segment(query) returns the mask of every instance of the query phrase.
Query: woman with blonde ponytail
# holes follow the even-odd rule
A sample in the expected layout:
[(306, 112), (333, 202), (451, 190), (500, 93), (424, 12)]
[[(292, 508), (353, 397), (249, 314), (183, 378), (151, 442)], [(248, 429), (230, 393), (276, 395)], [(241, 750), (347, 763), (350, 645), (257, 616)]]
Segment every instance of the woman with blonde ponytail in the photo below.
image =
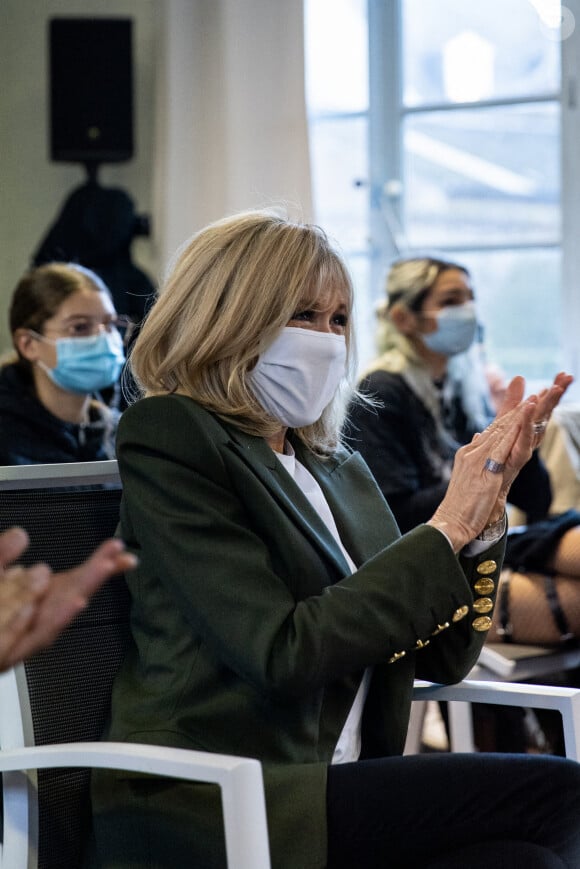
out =
[[(438, 258), (405, 258), (394, 263), (388, 274), (385, 299), (378, 309), (377, 356), (363, 375), (358, 388), (373, 401), (352, 403), (347, 428), (348, 442), (365, 457), (403, 532), (425, 523), (445, 495), (457, 450), (492, 421), (492, 402), (476, 341), (478, 324), (471, 277), (465, 266)], [(551, 490), (549, 477), (538, 452), (547, 424), (545, 420), (536, 425), (533, 454), (512, 485), (508, 501), (524, 512), (528, 527), (508, 535), (504, 575), (489, 637), (494, 641), (558, 645), (580, 637), (580, 513), (572, 510), (561, 516), (550, 517)]]

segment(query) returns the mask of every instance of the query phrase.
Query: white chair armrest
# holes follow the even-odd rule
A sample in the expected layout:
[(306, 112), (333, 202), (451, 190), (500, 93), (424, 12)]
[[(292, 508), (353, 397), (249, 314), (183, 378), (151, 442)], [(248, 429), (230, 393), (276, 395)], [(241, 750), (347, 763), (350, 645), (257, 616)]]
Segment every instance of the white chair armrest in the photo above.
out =
[[(261, 765), (259, 760), (197, 751), (142, 744), (105, 742), (86, 742), (21, 748), (0, 752), (0, 772), (7, 773), (31, 769), (62, 767), (77, 767), (104, 768), (134, 771), (182, 779), (215, 783), (221, 786), (228, 865), (231, 869), (270, 869), (270, 863), (266, 814)], [(23, 818), (19, 813), (17, 828), (22, 826)], [(3, 855), (6, 866), (10, 865), (6, 851)], [(11, 810), (10, 801), (4, 807), (5, 813)], [(13, 826), (9, 823), (5, 825), (5, 832)], [(9, 844), (5, 839), (4, 850)]]
[(561, 686), (554, 686), (475, 680), (467, 679), (459, 683), (451, 685), (441, 685), (420, 680), (415, 681), (413, 700), (425, 700), (460, 701), (531, 707), (536, 708), (563, 708), (571, 702), (580, 703), (580, 689)]
[[(413, 700), (418, 701), (436, 700), (450, 702), (450, 723), (452, 740), (459, 750), (472, 750), (472, 735), (467, 734), (464, 741), (460, 732), (467, 727), (465, 715), (454, 713), (466, 707), (454, 706), (458, 702), (491, 704), (522, 707), (552, 709), (559, 711), (562, 717), (565, 748), (567, 757), (580, 761), (580, 689), (567, 687), (490, 681), (482, 681), (467, 679), (459, 683), (451, 685), (442, 685), (416, 680), (413, 693)], [(458, 733), (454, 740), (454, 729)]]

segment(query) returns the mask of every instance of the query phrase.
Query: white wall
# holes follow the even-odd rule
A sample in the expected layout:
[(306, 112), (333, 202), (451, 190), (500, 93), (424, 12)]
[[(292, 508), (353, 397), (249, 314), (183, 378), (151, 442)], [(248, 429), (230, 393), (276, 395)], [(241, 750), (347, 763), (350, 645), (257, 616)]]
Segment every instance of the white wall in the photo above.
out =
[(164, 25), (157, 95), (158, 115), (155, 170), (155, 210), (159, 221), (158, 246), (161, 261), (166, 261), (189, 235), (209, 222), (241, 210), (282, 204), (292, 218), (311, 220), (310, 168), (304, 87), (303, 0), (164, 0)]
[(84, 168), (49, 161), (48, 60), (47, 23), (52, 16), (128, 16), (134, 19), (135, 130), (136, 152), (131, 162), (102, 166), (98, 177), (103, 185), (123, 187), (135, 200), (138, 211), (152, 214), (153, 238), (134, 240), (133, 259), (157, 282), (170, 256), (189, 235), (210, 221), (239, 210), (284, 203), (292, 216), (311, 219), (310, 176), (304, 85), (302, 0), (0, 0), (0, 290), (0, 353), (10, 345), (5, 313), (12, 290), (68, 194), (85, 180)]
[[(7, 304), (16, 282), (29, 264), (31, 256), (45, 232), (56, 216), (63, 201), (85, 178), (84, 168), (76, 164), (52, 163), (49, 158), (48, 63), (48, 19), (54, 16), (125, 16), (133, 18), (135, 154), (131, 161), (101, 167), (99, 178), (104, 185), (122, 187), (133, 197), (139, 213), (152, 211), (153, 104), (155, 64), (158, 53), (159, 27), (155, 17), (160, 8), (156, 0), (0, 0), (0, 352), (10, 346), (6, 318)], [(134, 260), (155, 279), (158, 271), (153, 241), (138, 238), (133, 245)]]

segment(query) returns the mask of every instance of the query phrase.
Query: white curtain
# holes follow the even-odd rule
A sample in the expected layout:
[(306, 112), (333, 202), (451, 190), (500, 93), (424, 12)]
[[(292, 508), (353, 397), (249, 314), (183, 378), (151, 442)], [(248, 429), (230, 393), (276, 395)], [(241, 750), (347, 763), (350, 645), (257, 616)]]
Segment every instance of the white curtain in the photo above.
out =
[(156, 137), (154, 161), (155, 232), (159, 260), (164, 265), (186, 238), (210, 221), (244, 209), (284, 204), (293, 218), (312, 220), (307, 126), (304, 90), (303, 0), (166, 0), (159, 6), (161, 42), (156, 100)]

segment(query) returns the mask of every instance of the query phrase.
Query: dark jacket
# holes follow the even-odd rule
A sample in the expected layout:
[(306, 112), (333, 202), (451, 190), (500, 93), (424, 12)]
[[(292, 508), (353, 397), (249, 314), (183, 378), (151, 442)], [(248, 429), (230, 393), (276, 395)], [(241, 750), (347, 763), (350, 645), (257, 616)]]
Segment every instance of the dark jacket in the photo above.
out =
[(84, 425), (66, 422), (51, 414), (36, 398), (30, 380), (17, 364), (9, 364), (0, 369), (0, 465), (13, 465), (82, 462), (114, 458), (114, 441), (116, 418), (112, 411), (97, 402), (93, 402), (90, 409), (90, 422)]
[[(120, 530), (130, 549), (139, 555), (139, 567), (126, 576), (132, 598), (132, 644), (113, 688), (112, 721), (104, 737), (257, 757), (263, 761), (273, 869), (322, 869), (326, 860), (326, 771), (365, 667), (374, 666), (363, 717), (362, 757), (399, 755), (404, 747), (414, 676), (447, 683), (462, 679), (476, 662), (486, 634), (474, 608), (477, 581), (485, 578), (492, 601), (503, 554), (503, 540), (478, 558), (456, 557), (444, 536), (430, 526), (422, 526), (401, 538), (391, 513), (361, 456), (344, 449), (321, 461), (294, 439), (295, 454), (319, 483), (332, 511), (342, 542), (359, 569), (351, 575), (340, 547), (303, 493), (262, 438), (249, 436), (213, 416), (186, 396), (148, 397), (127, 409), (120, 421), (117, 449), (123, 488)], [(219, 800), (213, 786), (148, 781), (132, 773), (95, 772), (92, 798), (97, 849), (92, 866), (123, 869), (133, 866), (179, 869), (186, 866), (221, 869), (226, 863), (220, 840)]]
[[(451, 461), (457, 448), (469, 441), (475, 432), (469, 428), (459, 397), (454, 397), (445, 412), (445, 426), (452, 439), (446, 444), (440, 440), (432, 414), (400, 375), (377, 369), (360, 383), (360, 390), (379, 400), (377, 408), (358, 402), (350, 408), (346, 432), (348, 443), (364, 457), (390, 506), (402, 532), (430, 519), (445, 495), (449, 481), (442, 470), (442, 463)], [(549, 510), (551, 495), (549, 476), (536, 451), (516, 479), (510, 491), (510, 503), (524, 511), (529, 523), (543, 518)]]

